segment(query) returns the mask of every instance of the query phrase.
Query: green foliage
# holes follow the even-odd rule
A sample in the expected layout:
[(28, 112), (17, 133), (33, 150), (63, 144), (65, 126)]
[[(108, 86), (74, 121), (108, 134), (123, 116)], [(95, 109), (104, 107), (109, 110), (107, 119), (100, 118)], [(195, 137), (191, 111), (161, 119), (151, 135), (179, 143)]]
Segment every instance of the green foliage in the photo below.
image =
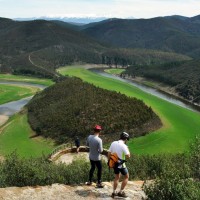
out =
[[(32, 21), (20, 22), (0, 18), (0, 24), (4, 24), (0, 28), (0, 32), (1, 36), (0, 41), (1, 44), (0, 49), (1, 54), (0, 59), (1, 67), (0, 72), (19, 74), (40, 77), (53, 78), (56, 76), (55, 69), (61, 66), (74, 63), (91, 63), (98, 64), (119, 65), (126, 66), (132, 64), (141, 64), (160, 63), (178, 60), (186, 60), (191, 59), (187, 56), (169, 52), (164, 52), (152, 50), (146, 50), (146, 46), (138, 47), (141, 49), (116, 49), (110, 46), (101, 43), (84, 34), (74, 26), (64, 23), (54, 21), (36, 20)], [(125, 37), (118, 37), (118, 41), (125, 41)], [(102, 32), (99, 32), (102, 36)], [(135, 48), (139, 46), (133, 46)]]
[(109, 49), (102, 54), (102, 63), (107, 65), (110, 66), (114, 66), (116, 67), (121, 66), (125, 67), (131, 65), (148, 65), (165, 63), (177, 61), (189, 60), (191, 59), (187, 56), (170, 52), (164, 52), (156, 50), (144, 49), (135, 49), (111, 48), (113, 49)]
[(199, 25), (197, 25), (196, 21), (191, 18), (187, 18), (186, 20), (174, 17), (166, 18), (168, 17), (156, 17), (158, 18), (146, 19), (121, 19), (109, 20), (97, 23), (91, 24), (90, 26), (86, 26), (84, 30), (85, 33), (99, 41), (118, 47), (128, 48), (153, 49), (171, 52), (181, 53), (187, 55), (195, 57), (199, 57), (199, 53), (200, 39), (199, 35), (200, 29)]
[(200, 67), (199, 60), (191, 60), (193, 61), (176, 62), (172, 62), (158, 65), (158, 64), (151, 65), (147, 66), (147, 65), (135, 66), (131, 66), (123, 73), (133, 76), (140, 76), (160, 82), (168, 85), (174, 88), (179, 95), (195, 103), (200, 103)]
[[(200, 194), (200, 184), (198, 178), (198, 174), (194, 174), (192, 165), (193, 159), (193, 154), (162, 155), (146, 156), (133, 156), (127, 161), (127, 165), (130, 176), (130, 180), (138, 179), (149, 180), (144, 186), (144, 190), (147, 195), (149, 200), (197, 200)], [(0, 162), (0, 187), (21, 186), (49, 185), (54, 183), (69, 184), (78, 184), (83, 183), (88, 180), (90, 165), (90, 163), (84, 159), (80, 159), (74, 160), (71, 164), (67, 165), (63, 164), (64, 163), (55, 164), (49, 161), (45, 157), (37, 158), (31, 158), (27, 159), (21, 158), (14, 152), (5, 158), (5, 160)], [(114, 174), (112, 170), (110, 171), (105, 161), (102, 159), (103, 168), (102, 181), (112, 181), (114, 178)], [(195, 140), (197, 141), (192, 145), (194, 149), (198, 148), (199, 140)], [(97, 177), (95, 172), (93, 181), (95, 182)]]
[(156, 179), (156, 181), (148, 186), (144, 187), (144, 190), (147, 195), (149, 200), (169, 200), (167, 199), (174, 200), (194, 200), (198, 199), (200, 194), (200, 189), (199, 191), (200, 186), (199, 182), (195, 182), (195, 181), (187, 177), (182, 177), (179, 172), (179, 170), (172, 165), (170, 165), (169, 168), (164, 171), (160, 177)]
[(1, 68), (1, 72), (8, 72), (18, 74), (30, 75), (40, 77), (45, 77), (52, 78), (55, 74), (54, 69), (59, 66), (65, 65), (74, 62), (101, 63), (101, 56), (99, 55), (105, 48), (97, 42), (83, 34), (78, 31), (73, 30), (70, 26), (68, 27), (52, 21), (38, 20), (18, 22), (17, 21), (7, 20), (0, 18), (0, 24), (5, 24), (2, 26), (0, 25), (0, 41), (1, 45), (0, 50), (1, 53), (0, 58)]
[[(158, 118), (154, 113), (151, 108), (146, 106), (142, 101), (131, 98), (121, 94), (96, 87), (88, 83), (86, 83), (77, 78), (66, 78), (66, 80), (58, 83), (35, 96), (28, 105), (28, 113), (29, 121), (33, 129), (39, 134), (55, 139), (57, 142), (62, 143), (66, 142), (67, 138), (72, 138), (76, 135), (85, 140), (85, 139), (92, 130), (95, 124), (101, 124), (103, 127), (103, 138), (105, 143), (109, 141), (121, 132), (121, 130), (127, 130), (132, 135), (138, 136), (145, 133), (151, 125), (151, 122), (157, 121), (157, 127), (160, 126), (160, 122)], [(149, 123), (143, 131), (142, 127), (148, 123)]]
[(193, 175), (193, 177), (199, 179), (200, 181), (200, 137), (198, 136), (197, 136), (195, 141), (191, 144), (191, 150), (190, 154), (191, 158), (190, 163)]
[(190, 154), (181, 155), (176, 155), (165, 161), (166, 157), (162, 158), (165, 164), (161, 164), (163, 168), (160, 174), (157, 173), (157, 176), (155, 182), (148, 184), (144, 186), (144, 190), (147, 195), (149, 200), (169, 200), (167, 199), (174, 200), (195, 200), (199, 198), (200, 194), (199, 170), (200, 163), (199, 156), (199, 147), (200, 141), (197, 137), (195, 141), (192, 145)]

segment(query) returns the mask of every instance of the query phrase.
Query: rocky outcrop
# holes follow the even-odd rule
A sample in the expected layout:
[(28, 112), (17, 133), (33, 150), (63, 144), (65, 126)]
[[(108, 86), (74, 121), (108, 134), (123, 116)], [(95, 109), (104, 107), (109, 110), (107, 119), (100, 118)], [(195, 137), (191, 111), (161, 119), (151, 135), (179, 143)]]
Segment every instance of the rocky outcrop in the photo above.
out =
[[(65, 185), (61, 184), (54, 184), (50, 186), (25, 187), (19, 188), (21, 187), (16, 187), (0, 188), (0, 200), (111, 200), (112, 187), (112, 183), (108, 182), (104, 182), (105, 186), (101, 189), (96, 188), (95, 185), (89, 186), (83, 184), (72, 186)], [(125, 200), (143, 200), (147, 198), (142, 190), (143, 181), (135, 181), (133, 182), (129, 182), (126, 189), (126, 194), (127, 192), (128, 196)], [(120, 199), (116, 197), (115, 197), (115, 199)]]
[[(55, 184), (48, 186), (24, 187), (14, 187), (0, 188), (0, 200), (109, 200), (113, 198), (111, 198), (112, 188), (112, 182), (102, 182), (105, 186), (101, 189), (97, 188), (95, 184), (88, 186), (84, 183), (77, 185), (71, 185)], [(55, 163), (59, 163), (61, 162), (66, 164), (70, 164), (73, 160), (78, 159), (83, 159), (89, 162), (88, 155), (88, 147), (82, 146), (79, 153), (76, 153), (76, 148), (74, 147), (70, 148), (58, 149), (48, 158)], [(142, 181), (129, 181), (127, 186), (125, 190), (128, 196), (127, 200), (142, 200), (146, 199), (146, 196), (142, 189), (144, 182)], [(107, 150), (104, 150), (102, 154), (103, 154), (102, 158), (107, 160)], [(122, 199), (116, 197), (114, 199)], [(119, 185), (120, 188), (120, 182)]]

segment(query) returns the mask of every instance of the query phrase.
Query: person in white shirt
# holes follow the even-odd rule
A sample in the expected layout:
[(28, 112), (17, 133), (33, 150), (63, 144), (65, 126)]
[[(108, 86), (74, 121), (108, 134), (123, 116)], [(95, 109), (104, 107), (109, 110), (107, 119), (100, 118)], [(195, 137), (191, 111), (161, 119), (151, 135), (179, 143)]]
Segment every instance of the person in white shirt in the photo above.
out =
[[(111, 153), (116, 153), (121, 161), (118, 165), (114, 167), (115, 179), (114, 178), (113, 189), (112, 198), (114, 198), (114, 196), (117, 196), (126, 198), (127, 196), (124, 191), (124, 189), (127, 184), (129, 177), (129, 173), (127, 168), (125, 164), (125, 160), (128, 158), (130, 158), (130, 152), (126, 143), (129, 139), (129, 134), (125, 132), (122, 132), (120, 135), (120, 140), (112, 142), (112, 143), (109, 149), (108, 156), (108, 160), (110, 157)], [(121, 174), (125, 177), (124, 178), (121, 185), (120, 191), (117, 194), (117, 188)]]

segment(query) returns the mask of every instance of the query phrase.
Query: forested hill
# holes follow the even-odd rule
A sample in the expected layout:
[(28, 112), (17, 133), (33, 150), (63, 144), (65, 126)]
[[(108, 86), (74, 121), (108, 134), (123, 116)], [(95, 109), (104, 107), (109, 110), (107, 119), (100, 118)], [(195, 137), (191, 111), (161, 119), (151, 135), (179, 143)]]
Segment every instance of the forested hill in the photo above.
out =
[[(4, 18), (0, 18), (0, 72), (8, 72), (17, 74), (21, 74), (52, 77), (57, 67), (73, 63), (88, 63), (120, 65), (138, 64), (161, 63), (182, 60), (187, 60), (191, 57), (171, 52), (163, 52), (144, 49), (128, 49), (114, 48), (110, 45), (104, 45), (98, 41), (93, 39), (88, 35), (80, 31), (80, 27), (66, 23), (57, 21), (51, 21), (39, 20), (19, 22)], [(126, 39), (120, 37), (118, 41)], [(104, 31), (100, 34), (105, 35)]]
[(69, 138), (73, 138), (76, 135), (85, 140), (89, 133), (92, 133), (94, 125), (99, 123), (103, 128), (103, 138), (105, 142), (110, 141), (119, 137), (119, 133), (123, 130), (129, 132), (131, 136), (140, 136), (158, 128), (161, 126), (160, 120), (150, 107), (148, 107), (140, 100), (134, 99), (121, 94), (99, 88), (84, 82), (77, 78), (65, 78), (67, 79), (50, 87), (35, 96), (28, 105), (28, 115), (29, 121), (32, 127), (38, 134), (55, 139), (59, 143), (65, 143)]
[(174, 62), (165, 64), (157, 65), (150, 65), (132, 66), (128, 67), (125, 73), (126, 74), (132, 75), (133, 77), (138, 76), (157, 81), (165, 84), (172, 87), (179, 95), (188, 100), (194, 103), (200, 104), (200, 59), (196, 60), (194, 60), (182, 62)]
[[(0, 18), (0, 59), (1, 69), (6, 71), (10, 69), (12, 73), (12, 71), (26, 73), (34, 73), (34, 71), (38, 71), (42, 73), (42, 68), (48, 66), (48, 70), (52, 70), (57, 67), (63, 64), (67, 64), (78, 61), (94, 63), (100, 63), (101, 59), (102, 58), (98, 55), (103, 51), (104, 47), (97, 42), (83, 34), (77, 31), (73, 30), (70, 25), (68, 26), (59, 25), (58, 23), (49, 21), (41, 20), (18, 22), (3, 18)], [(33, 65), (43, 66), (39, 69)], [(31, 57), (32, 63), (28, 60), (30, 55)]]
[(194, 57), (200, 57), (200, 15), (192, 18), (177, 16), (164, 17), (160, 17), (149, 19), (119, 19), (107, 20), (85, 26), (84, 32), (90, 36), (98, 40), (103, 42), (108, 43), (116, 47), (133, 48), (137, 48), (154, 49), (158, 50), (175, 52), (185, 54)]

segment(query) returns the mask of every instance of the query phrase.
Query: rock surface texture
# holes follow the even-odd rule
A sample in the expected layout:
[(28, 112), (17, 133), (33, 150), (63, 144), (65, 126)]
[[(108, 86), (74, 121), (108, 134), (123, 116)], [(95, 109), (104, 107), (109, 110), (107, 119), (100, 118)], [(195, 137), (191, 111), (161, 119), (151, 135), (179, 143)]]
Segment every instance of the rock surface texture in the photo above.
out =
[[(50, 186), (25, 187), (16, 187), (0, 188), (0, 200), (80, 200), (84, 199), (91, 200), (103, 200), (103, 199), (107, 200), (111, 200), (112, 187), (112, 183), (108, 182), (104, 182), (105, 186), (103, 186), (105, 187), (100, 189), (95, 187), (95, 183), (94, 185), (88, 186), (83, 184), (71, 186), (60, 184), (54, 184)], [(143, 181), (132, 181), (134, 182), (129, 182), (125, 190), (128, 196), (125, 200), (143, 200), (147, 198), (142, 190)], [(113, 199), (122, 199), (124, 198), (118, 197), (117, 196)]]

